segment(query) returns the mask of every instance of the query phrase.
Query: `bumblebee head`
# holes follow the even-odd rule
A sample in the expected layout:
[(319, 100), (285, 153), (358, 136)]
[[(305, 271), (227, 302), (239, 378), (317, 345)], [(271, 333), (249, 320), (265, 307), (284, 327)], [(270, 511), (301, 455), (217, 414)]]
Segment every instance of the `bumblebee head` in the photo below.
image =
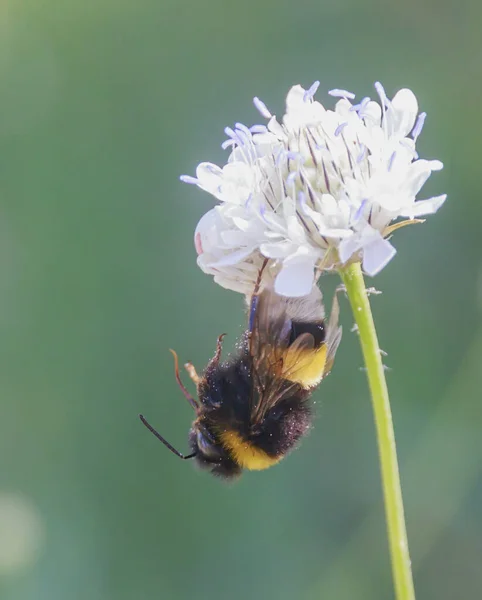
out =
[(231, 457), (226, 451), (221, 443), (210, 430), (208, 425), (197, 419), (193, 424), (189, 436), (189, 440), (191, 452), (194, 456), (196, 464), (201, 468), (210, 472), (214, 475), (224, 479), (234, 479), (240, 476), (242, 471), (240, 467)]
[[(175, 374), (176, 380), (182, 392), (195, 411), (197, 416), (192, 425), (189, 435), (190, 452), (186, 455), (178, 451), (147, 421), (143, 415), (139, 415), (140, 420), (155, 437), (160, 441), (174, 454), (184, 460), (195, 459), (196, 464), (200, 467), (223, 479), (234, 479), (240, 476), (242, 472), (241, 466), (235, 461), (224, 447), (220, 439), (216, 434), (216, 430), (209, 417), (209, 412), (206, 408), (201, 398), (197, 399), (192, 397), (180, 379), (177, 354), (171, 350), (175, 363)], [(186, 363), (185, 367), (198, 388), (198, 393), (206, 394), (210, 389), (205, 378), (199, 377), (191, 363)], [(218, 337), (216, 353), (208, 366), (209, 370), (216, 369), (221, 355), (221, 344), (223, 335)], [(211, 401), (212, 407), (217, 403)]]

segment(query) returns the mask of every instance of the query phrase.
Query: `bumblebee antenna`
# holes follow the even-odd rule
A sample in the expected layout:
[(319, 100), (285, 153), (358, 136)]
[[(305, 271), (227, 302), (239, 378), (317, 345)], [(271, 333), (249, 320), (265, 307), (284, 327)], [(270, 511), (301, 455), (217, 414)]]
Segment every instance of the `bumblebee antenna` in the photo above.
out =
[(182, 382), (180, 376), (179, 369), (179, 365), (177, 353), (174, 350), (170, 349), (170, 351), (174, 357), (174, 361), (175, 377), (178, 384), (182, 392), (188, 401), (195, 410), (198, 411), (199, 405), (195, 399), (191, 396), (187, 389)]
[(145, 418), (142, 414), (139, 414), (139, 418), (146, 428), (158, 439), (174, 454), (180, 458), (185, 460), (190, 459), (196, 456), (196, 452), (188, 455), (184, 455), (178, 451), (161, 436), (150, 424)]

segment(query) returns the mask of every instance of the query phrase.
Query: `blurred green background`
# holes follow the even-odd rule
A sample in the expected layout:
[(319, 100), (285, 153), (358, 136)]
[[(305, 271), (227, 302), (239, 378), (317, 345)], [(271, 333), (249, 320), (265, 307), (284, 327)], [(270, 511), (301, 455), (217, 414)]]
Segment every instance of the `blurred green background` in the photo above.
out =
[[(136, 416), (141, 410), (174, 445), (185, 451), (192, 412), (175, 385), (170, 347), (202, 369), (213, 351), (216, 335), (227, 330), (229, 347), (244, 326), (242, 297), (218, 287), (196, 267), (192, 236), (199, 217), (213, 205), (210, 196), (177, 181), (180, 173), (192, 174), (200, 160), (223, 161), (223, 126), (239, 121), (249, 124), (260, 120), (250, 100), (257, 94), (279, 115), (289, 86), (321, 80), (319, 99), (335, 86), (373, 97), (373, 81), (382, 81), (390, 97), (400, 87), (412, 87), (428, 117), (419, 146), (422, 156), (442, 159), (446, 168), (423, 189), (423, 197), (448, 192), (447, 205), (424, 225), (402, 230), (393, 238), (399, 254), (373, 283), (385, 293), (372, 299), (382, 346), (386, 351), (417, 597), (438, 600), (482, 598), (482, 204), (480, 200), (480, 154), (482, 82), (481, 2), (428, 0), (399, 2), (342, 0), (333, 1), (113, 0), (2, 0), (0, 4), (0, 376), (0, 596), (2, 600), (261, 599), (387, 600), (393, 597), (371, 409), (357, 338), (352, 333), (347, 301), (343, 300), (344, 339), (332, 374), (316, 394), (318, 418), (315, 429), (299, 450), (275, 469), (247, 475), (229, 487), (177, 460), (142, 427)], [(322, 282), (330, 294), (337, 282), (328, 276)]]

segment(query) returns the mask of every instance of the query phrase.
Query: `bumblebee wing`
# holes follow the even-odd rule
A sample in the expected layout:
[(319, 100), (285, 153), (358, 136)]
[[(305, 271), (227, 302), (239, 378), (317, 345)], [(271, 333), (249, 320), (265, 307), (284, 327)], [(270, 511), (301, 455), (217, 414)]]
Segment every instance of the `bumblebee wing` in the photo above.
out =
[(339, 305), (337, 293), (334, 294), (327, 330), (326, 340), (327, 350), (327, 354), (325, 368), (323, 373), (323, 377), (327, 375), (331, 371), (334, 361), (336, 352), (340, 343), (342, 335), (342, 327), (338, 325), (339, 317)]
[(264, 290), (258, 295), (253, 297), (251, 304), (249, 327), (249, 349), (251, 357), (255, 358), (260, 358), (266, 354), (266, 348), (269, 344), (275, 347), (285, 347), (289, 344), (289, 340), (291, 332), (291, 320), (287, 314), (285, 298), (278, 296), (271, 290)]
[(306, 332), (302, 333), (292, 340), (293, 328), (293, 322), (290, 316), (292, 300), (277, 295), (271, 290), (265, 289), (251, 303), (249, 339), (249, 350), (251, 362), (251, 374), (253, 383), (250, 406), (252, 422), (256, 423), (262, 420), (263, 416), (297, 386), (299, 382), (296, 376), (306, 362), (307, 356), (313, 354), (315, 346), (315, 337), (310, 333)]
[(309, 298), (291, 299), (279, 296), (268, 288), (252, 299), (250, 315), (249, 346), (252, 380), (251, 415), (254, 422), (259, 422), (263, 416), (297, 386), (307, 390), (316, 386), (331, 370), (336, 352), (341, 339), (342, 329), (338, 326), (339, 304), (335, 293), (329, 321), (325, 323), (321, 292), (316, 288)]

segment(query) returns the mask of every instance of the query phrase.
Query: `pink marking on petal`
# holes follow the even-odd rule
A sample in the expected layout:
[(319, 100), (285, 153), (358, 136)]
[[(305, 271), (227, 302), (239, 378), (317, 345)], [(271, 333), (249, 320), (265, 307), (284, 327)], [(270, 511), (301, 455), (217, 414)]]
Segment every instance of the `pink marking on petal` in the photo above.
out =
[(202, 253), (205, 251), (203, 251), (201, 235), (200, 233), (196, 233), (194, 242), (195, 244), (195, 248), (198, 255), (204, 254)]

